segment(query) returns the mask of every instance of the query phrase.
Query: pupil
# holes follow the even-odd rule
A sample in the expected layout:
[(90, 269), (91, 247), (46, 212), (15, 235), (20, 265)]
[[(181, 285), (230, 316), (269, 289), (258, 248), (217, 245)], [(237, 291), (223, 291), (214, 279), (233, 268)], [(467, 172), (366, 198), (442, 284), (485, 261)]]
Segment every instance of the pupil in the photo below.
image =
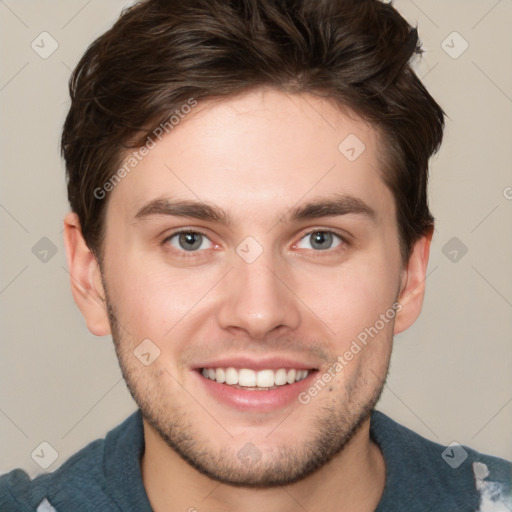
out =
[(332, 235), (331, 233), (321, 232), (317, 232), (313, 234), (313, 241), (312, 246), (318, 249), (323, 250), (328, 249), (332, 242)]
[(198, 233), (181, 233), (179, 237), (180, 245), (186, 250), (193, 250), (198, 248), (201, 244), (201, 239), (202, 235)]

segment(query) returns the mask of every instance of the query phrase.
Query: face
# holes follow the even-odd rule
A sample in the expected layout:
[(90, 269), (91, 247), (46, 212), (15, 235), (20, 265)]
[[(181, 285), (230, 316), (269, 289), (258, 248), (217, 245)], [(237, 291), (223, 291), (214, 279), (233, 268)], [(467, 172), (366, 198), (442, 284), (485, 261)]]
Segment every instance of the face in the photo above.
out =
[(220, 102), (202, 102), (112, 190), (107, 209), (102, 280), (109, 307), (112, 334), (125, 379), (147, 422), (173, 449), (198, 470), (221, 482), (254, 486), (280, 485), (301, 479), (335, 456), (366, 421), (380, 394), (387, 372), (403, 273), (393, 197), (382, 181), (382, 155), (376, 130), (327, 101), (311, 95), (288, 95), (271, 89), (254, 91)]

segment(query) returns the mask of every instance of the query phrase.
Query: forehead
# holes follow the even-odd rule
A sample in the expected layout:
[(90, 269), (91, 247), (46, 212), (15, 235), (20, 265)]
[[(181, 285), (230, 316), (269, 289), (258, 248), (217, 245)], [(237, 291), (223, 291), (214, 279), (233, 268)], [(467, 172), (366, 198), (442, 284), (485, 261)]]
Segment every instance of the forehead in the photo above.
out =
[(347, 109), (342, 109), (332, 101), (309, 94), (289, 94), (271, 89), (259, 89), (228, 99), (203, 101), (177, 123), (169, 134), (155, 140), (153, 147), (111, 193), (109, 209), (114, 209), (127, 217), (133, 217), (149, 201), (163, 197), (181, 200), (192, 199), (220, 205), (241, 219), (259, 217), (296, 207), (298, 203), (334, 193), (354, 196), (372, 204), (376, 211), (393, 208), (392, 196), (382, 180), (383, 161), (378, 130)]

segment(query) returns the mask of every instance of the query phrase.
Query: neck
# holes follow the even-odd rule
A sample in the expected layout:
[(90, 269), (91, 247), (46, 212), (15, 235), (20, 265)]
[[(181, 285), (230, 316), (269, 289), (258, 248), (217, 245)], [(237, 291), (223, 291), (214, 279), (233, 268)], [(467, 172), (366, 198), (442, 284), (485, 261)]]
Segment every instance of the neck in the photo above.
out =
[(145, 451), (141, 463), (143, 482), (154, 512), (212, 511), (233, 512), (241, 510), (248, 512), (267, 510), (283, 512), (291, 512), (301, 509), (311, 512), (372, 512), (376, 509), (385, 485), (385, 463), (379, 448), (370, 440), (369, 431), (370, 419), (368, 418), (341, 452), (313, 474), (298, 482), (286, 486), (264, 489), (255, 489), (231, 486), (219, 483), (198, 472), (173, 451), (150, 425), (144, 419)]

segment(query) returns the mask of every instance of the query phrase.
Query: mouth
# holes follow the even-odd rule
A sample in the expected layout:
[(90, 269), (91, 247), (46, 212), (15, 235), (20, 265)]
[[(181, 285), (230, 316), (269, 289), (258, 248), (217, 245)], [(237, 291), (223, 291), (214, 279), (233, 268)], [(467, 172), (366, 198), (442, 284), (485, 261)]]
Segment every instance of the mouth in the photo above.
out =
[(270, 391), (299, 382), (307, 378), (314, 369), (283, 368), (255, 370), (247, 368), (219, 367), (215, 368), (200, 368), (200, 373), (204, 378), (238, 389), (248, 391)]
[(311, 386), (319, 369), (300, 362), (287, 359), (269, 359), (265, 361), (259, 361), (241, 358), (199, 364), (193, 373), (197, 376), (198, 384), (214, 401), (239, 411), (258, 413), (270, 413), (295, 404), (300, 405), (298, 398), (299, 394)]

